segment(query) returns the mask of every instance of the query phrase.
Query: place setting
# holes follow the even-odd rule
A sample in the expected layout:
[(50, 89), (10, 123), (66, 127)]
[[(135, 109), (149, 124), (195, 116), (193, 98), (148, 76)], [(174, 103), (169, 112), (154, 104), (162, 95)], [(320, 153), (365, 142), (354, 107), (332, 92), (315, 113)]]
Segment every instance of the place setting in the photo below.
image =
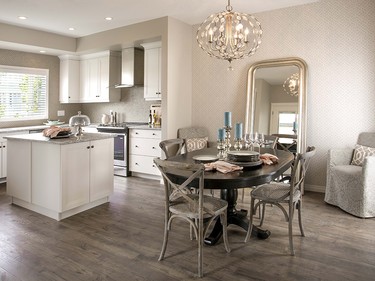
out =
[[(231, 112), (224, 112), (224, 127), (218, 129), (217, 146), (218, 151), (217, 155), (212, 155), (204, 154), (191, 157), (197, 162), (205, 164), (206, 170), (207, 171), (217, 170), (224, 173), (241, 170), (244, 168), (253, 168), (260, 167), (263, 165), (272, 165), (278, 163), (278, 157), (272, 154), (268, 153), (261, 154), (261, 147), (267, 145), (263, 134), (258, 132), (252, 133), (247, 133), (243, 134), (243, 124), (238, 122), (235, 124), (234, 131), (233, 147), (231, 137), (232, 125), (232, 120)], [(258, 151), (255, 150), (257, 146)]]

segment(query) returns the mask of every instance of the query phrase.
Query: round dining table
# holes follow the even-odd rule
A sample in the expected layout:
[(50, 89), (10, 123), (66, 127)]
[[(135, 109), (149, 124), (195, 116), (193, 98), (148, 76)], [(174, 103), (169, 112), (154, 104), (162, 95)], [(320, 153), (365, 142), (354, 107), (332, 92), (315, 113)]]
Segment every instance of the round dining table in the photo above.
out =
[[(218, 171), (206, 171), (204, 177), (204, 189), (220, 189), (220, 197), (228, 202), (227, 217), (227, 221), (228, 225), (232, 224), (240, 227), (247, 231), (249, 222), (247, 215), (247, 210), (236, 210), (238, 192), (237, 189), (242, 188), (252, 187), (267, 183), (278, 178), (291, 167), (294, 159), (294, 154), (287, 151), (268, 148), (261, 148), (260, 154), (269, 153), (278, 157), (278, 163), (270, 165), (261, 164), (254, 166), (248, 166), (245, 162), (242, 170), (235, 171), (227, 173), (222, 173)], [(199, 158), (206, 159), (213, 158), (218, 154), (218, 150), (214, 147), (212, 147), (185, 153), (177, 156), (168, 158), (167, 160), (185, 163), (195, 163), (200, 162), (193, 158)], [(216, 245), (222, 234), (222, 228), (219, 219), (215, 224), (209, 236), (205, 237), (205, 244), (210, 245)], [(256, 236), (261, 239), (267, 239), (270, 235), (270, 231), (261, 229), (253, 225), (252, 232), (252, 236)], [(174, 170), (172, 176), (176, 183), (183, 182), (189, 176)], [(192, 187), (199, 183), (192, 181)]]

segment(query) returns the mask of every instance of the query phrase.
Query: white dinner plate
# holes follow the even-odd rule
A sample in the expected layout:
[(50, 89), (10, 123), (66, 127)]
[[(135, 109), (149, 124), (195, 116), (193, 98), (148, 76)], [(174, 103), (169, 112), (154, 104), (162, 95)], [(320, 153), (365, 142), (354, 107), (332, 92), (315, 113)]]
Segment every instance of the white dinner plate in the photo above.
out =
[(260, 154), (258, 153), (260, 152), (252, 151), (240, 150), (238, 151), (228, 151), (227, 156), (228, 160), (235, 162), (246, 162), (259, 161)]
[(218, 160), (219, 159), (218, 156), (214, 155), (195, 155), (197, 156), (193, 156), (192, 158), (197, 161), (204, 162), (213, 162)]

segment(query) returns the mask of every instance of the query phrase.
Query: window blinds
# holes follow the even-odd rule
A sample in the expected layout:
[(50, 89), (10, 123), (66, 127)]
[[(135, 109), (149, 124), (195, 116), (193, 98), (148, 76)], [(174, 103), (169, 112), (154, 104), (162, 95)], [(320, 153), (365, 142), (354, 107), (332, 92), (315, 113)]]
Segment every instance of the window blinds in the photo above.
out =
[(0, 121), (28, 120), (39, 119), (44, 119), (48, 118), (48, 86), (49, 70), (47, 69), (26, 68), (22, 67), (4, 66), (0, 66)]

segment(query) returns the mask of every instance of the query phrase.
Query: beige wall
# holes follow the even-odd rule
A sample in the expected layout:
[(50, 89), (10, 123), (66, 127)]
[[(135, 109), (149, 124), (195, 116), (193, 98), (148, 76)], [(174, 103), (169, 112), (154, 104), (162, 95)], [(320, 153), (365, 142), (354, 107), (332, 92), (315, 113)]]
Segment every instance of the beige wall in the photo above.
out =
[[(49, 118), (53, 120), (60, 119), (61, 121), (68, 122), (70, 116), (77, 114), (77, 112), (82, 106), (78, 104), (72, 105), (64, 105), (59, 103), (59, 64), (60, 66), (59, 58), (55, 56), (46, 55), (7, 50), (0, 49), (0, 65), (20, 66), (25, 67), (49, 69)], [(22, 121), (0, 122), (0, 127), (4, 128), (7, 127), (14, 127), (34, 125), (43, 125), (41, 124), (47, 120), (35, 120), (31, 121)], [(65, 110), (65, 117), (57, 117), (57, 110)]]
[(307, 90), (308, 100), (307, 145), (313, 145), (317, 147), (318, 152), (308, 173), (306, 181), (308, 189), (324, 190), (326, 173), (326, 155), (329, 148), (336, 147), (353, 147), (360, 131), (375, 131), (374, 111), (375, 107), (375, 58), (374, 54), (375, 48), (375, 0), (323, 0), (316, 3), (261, 13), (256, 15), (262, 25), (264, 35), (259, 49), (255, 55), (247, 59), (234, 62), (234, 71), (228, 72), (226, 62), (209, 57), (197, 46), (194, 33), (193, 40), (193, 122), (210, 128), (210, 138), (214, 140), (218, 126), (222, 126), (224, 111), (233, 111), (233, 122), (240, 121), (244, 122), (247, 71), (251, 64), (261, 60), (295, 56), (304, 59), (308, 65)]

